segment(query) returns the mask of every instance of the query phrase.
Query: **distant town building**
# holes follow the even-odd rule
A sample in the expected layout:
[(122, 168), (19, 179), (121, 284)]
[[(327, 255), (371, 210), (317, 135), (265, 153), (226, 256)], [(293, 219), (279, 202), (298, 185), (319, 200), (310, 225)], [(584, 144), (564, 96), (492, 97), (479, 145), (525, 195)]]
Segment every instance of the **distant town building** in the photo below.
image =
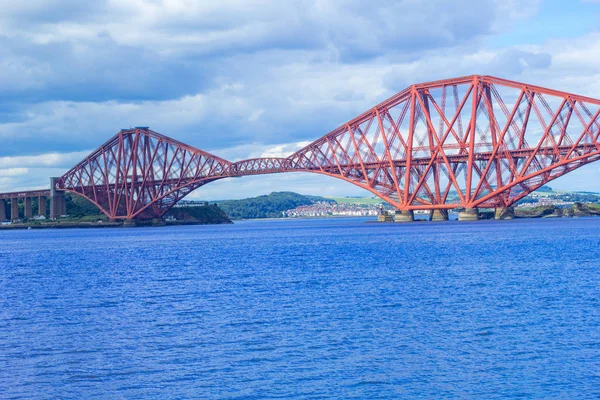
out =
[(302, 206), (288, 210), (282, 214), (286, 217), (312, 217), (335, 216), (378, 216), (380, 205), (374, 204), (368, 205), (345, 203), (344, 204), (328, 202), (315, 202), (314, 204)]

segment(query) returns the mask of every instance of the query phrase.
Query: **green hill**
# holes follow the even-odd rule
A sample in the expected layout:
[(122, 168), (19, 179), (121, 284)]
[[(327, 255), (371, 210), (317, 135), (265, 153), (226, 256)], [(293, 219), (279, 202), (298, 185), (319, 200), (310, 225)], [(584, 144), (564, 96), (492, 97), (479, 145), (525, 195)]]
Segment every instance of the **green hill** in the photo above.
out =
[(212, 204), (208, 204), (203, 206), (185, 207), (175, 207), (168, 211), (168, 215), (178, 219), (176, 220), (208, 224), (212, 224), (231, 223), (231, 221), (225, 213), (216, 205)]
[(309, 205), (319, 201), (336, 203), (332, 200), (317, 196), (306, 196), (291, 192), (272, 192), (272, 194), (239, 200), (228, 200), (216, 202), (221, 209), (232, 219), (276, 218), (281, 217), (284, 211), (305, 205)]

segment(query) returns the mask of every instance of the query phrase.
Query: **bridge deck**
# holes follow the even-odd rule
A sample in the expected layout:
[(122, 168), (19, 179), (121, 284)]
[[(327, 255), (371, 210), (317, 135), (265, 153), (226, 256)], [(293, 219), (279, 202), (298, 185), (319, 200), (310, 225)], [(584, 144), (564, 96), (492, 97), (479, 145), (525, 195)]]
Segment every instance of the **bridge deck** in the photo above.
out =
[(0, 193), (0, 200), (7, 200), (16, 198), (18, 199), (30, 197), (34, 197), (43, 196), (47, 197), (50, 196), (50, 189), (41, 189), (43, 190), (20, 191), (8, 193)]

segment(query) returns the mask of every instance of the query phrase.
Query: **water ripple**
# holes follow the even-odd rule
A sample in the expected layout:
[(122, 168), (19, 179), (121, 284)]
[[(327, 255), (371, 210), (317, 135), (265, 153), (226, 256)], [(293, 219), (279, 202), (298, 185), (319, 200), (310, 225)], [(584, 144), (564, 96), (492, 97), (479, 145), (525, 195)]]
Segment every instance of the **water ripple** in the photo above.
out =
[(250, 221), (227, 226), (197, 226), (101, 231), (75, 230), (1, 232), (0, 265), (0, 399), (222, 398), (228, 399), (327, 398), (600, 398), (600, 246), (600, 219), (529, 221), (398, 225), (365, 224), (362, 220), (338, 219), (302, 221)]

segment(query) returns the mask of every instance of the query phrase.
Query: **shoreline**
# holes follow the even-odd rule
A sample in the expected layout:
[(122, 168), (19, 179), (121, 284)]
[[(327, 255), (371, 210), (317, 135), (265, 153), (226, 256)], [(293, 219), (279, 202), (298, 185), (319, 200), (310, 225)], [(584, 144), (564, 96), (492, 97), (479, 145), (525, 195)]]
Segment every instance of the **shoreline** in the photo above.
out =
[(24, 223), (5, 225), (0, 225), (0, 231), (5, 230), (13, 230), (66, 229), (82, 228), (89, 229), (112, 228), (134, 228), (151, 227), (174, 226), (197, 225), (213, 225), (230, 224), (233, 222), (210, 223), (198, 221), (164, 221), (164, 223), (155, 224), (145, 221), (131, 224), (127, 224), (122, 222), (105, 222), (101, 223), (87, 222), (61, 222), (37, 224), (30, 224)]
[[(77, 222), (73, 221), (67, 222), (57, 222), (35, 223), (31, 224), (25, 223), (21, 223), (6, 225), (0, 225), (0, 231), (5, 230), (61, 229), (69, 229), (82, 228), (86, 229), (113, 228), (132, 228), (151, 227), (174, 226), (205, 225), (212, 225), (233, 224), (238, 222), (261, 221), (323, 220), (330, 219), (373, 218), (364, 222), (369, 223), (395, 223), (395, 221), (378, 221), (375, 216), (354, 216), (338, 215), (336, 216), (319, 216), (297, 217), (264, 218), (242, 219), (237, 219), (230, 222), (222, 222), (216, 223), (197, 221), (164, 221), (161, 223), (154, 223), (151, 221), (140, 221), (130, 224), (122, 221), (114, 222)], [(589, 213), (574, 214), (540, 213), (541, 214), (519, 215), (515, 215), (514, 219), (524, 220), (525, 219), (568, 219), (583, 218), (600, 217), (600, 215)], [(419, 218), (412, 222), (431, 222), (425, 218), (423, 219)], [(496, 220), (492, 218), (482, 218), (479, 220)]]

